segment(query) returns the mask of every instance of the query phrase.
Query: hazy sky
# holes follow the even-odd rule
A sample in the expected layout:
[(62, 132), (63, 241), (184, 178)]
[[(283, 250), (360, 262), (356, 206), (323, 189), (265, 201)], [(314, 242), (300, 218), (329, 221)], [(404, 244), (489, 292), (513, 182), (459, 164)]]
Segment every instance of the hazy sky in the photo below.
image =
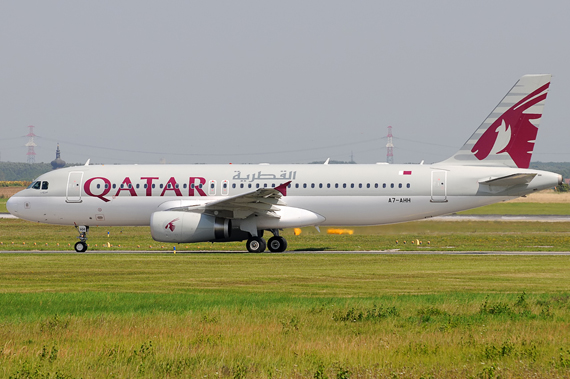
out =
[(35, 125), (37, 162), (50, 162), (54, 157), (57, 141), (66, 162), (157, 163), (162, 157), (169, 163), (300, 163), (326, 159), (349, 160), (352, 151), (358, 164), (385, 161), (387, 125), (393, 125), (395, 163), (441, 161), (457, 151), (522, 74), (551, 72), (554, 76), (532, 161), (569, 161), (570, 114), (570, 1), (278, 1), (4, 1), (0, 2), (0, 160), (26, 162), (27, 125)]

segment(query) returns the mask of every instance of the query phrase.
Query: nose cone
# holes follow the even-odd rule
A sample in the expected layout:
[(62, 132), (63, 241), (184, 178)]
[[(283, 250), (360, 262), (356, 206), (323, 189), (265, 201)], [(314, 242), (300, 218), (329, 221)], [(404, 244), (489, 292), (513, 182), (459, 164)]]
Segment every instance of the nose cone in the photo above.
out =
[(15, 216), (17, 216), (20, 202), (21, 199), (14, 195), (7, 200), (6, 207), (9, 213)]
[(16, 210), (16, 198), (15, 200), (13, 196), (7, 200), (6, 207), (9, 213), (13, 215), (17, 215), (15, 214)]

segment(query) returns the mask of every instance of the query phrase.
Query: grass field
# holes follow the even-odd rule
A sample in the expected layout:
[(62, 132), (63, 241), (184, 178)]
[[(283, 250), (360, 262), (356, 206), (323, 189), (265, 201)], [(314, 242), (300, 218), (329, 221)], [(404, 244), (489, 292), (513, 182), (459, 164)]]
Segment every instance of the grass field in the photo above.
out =
[(1, 377), (43, 377), (212, 377), (252, 378), (447, 377), (568, 377), (570, 370), (570, 307), (568, 257), (320, 255), (257, 254), (143, 255), (70, 255), (4, 254), (0, 256), (0, 323)]
[(7, 213), (6, 203), (8, 199), (6, 198), (0, 198), (0, 213)]
[[(213, 253), (207, 251), (245, 251), (244, 243), (178, 245), (178, 254), (172, 254), (173, 245), (161, 245), (150, 238), (149, 227), (90, 228), (90, 250), (152, 250), (155, 254), (35, 254), (34, 250), (71, 250), (76, 238), (75, 228), (38, 224), (12, 219), (0, 219), (0, 250), (19, 250), (27, 253), (0, 253), (0, 378), (122, 378), (127, 377), (176, 378), (195, 377), (218, 378), (496, 378), (547, 377), (570, 378), (570, 256), (411, 255), (253, 254)], [(285, 230), (290, 250), (325, 251), (329, 250), (480, 251), (514, 250), (570, 251), (570, 223), (508, 222), (420, 222), (353, 229), (353, 235), (329, 235), (306, 227), (298, 237)], [(543, 215), (544, 203), (534, 202), (521, 206)], [(520, 207), (517, 203), (503, 203), (489, 207)]]

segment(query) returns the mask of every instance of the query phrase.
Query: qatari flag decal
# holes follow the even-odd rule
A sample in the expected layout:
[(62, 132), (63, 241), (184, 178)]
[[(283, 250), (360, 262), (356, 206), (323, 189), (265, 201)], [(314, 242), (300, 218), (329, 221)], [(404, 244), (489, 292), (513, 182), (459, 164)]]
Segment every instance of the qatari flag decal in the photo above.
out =
[(399, 171), (399, 175), (412, 175), (412, 171)]

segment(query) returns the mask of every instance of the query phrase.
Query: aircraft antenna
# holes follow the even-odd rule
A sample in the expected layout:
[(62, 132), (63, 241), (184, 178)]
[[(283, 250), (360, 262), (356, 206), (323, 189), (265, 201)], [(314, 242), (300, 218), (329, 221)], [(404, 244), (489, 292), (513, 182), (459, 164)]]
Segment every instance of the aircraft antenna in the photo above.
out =
[(36, 136), (33, 131), (34, 127), (34, 126), (30, 125), (29, 127), (28, 125), (29, 131), (29, 133), (25, 136), (29, 137), (29, 138), (28, 142), (24, 145), (28, 147), (27, 158), (27, 163), (31, 163), (29, 164), (35, 163), (35, 158), (36, 154), (34, 149), (37, 145), (34, 141), (34, 137), (37, 137)]
[(387, 157), (386, 161), (389, 165), (394, 163), (393, 154), (393, 147), (394, 147), (393, 143), (392, 126), (388, 126), (387, 145), (386, 143), (387, 153)]

